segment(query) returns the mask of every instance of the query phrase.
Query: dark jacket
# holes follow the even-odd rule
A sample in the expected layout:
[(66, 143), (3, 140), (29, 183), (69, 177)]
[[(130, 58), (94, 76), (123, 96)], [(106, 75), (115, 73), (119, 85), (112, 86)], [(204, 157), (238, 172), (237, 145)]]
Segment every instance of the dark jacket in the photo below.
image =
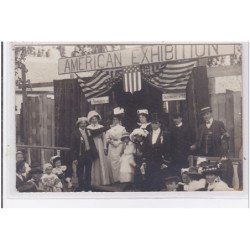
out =
[[(71, 140), (71, 154), (72, 160), (74, 160), (78, 159), (80, 155), (84, 156), (85, 148), (85, 143), (82, 143), (81, 138), (82, 136), (78, 128), (72, 133)], [(88, 140), (90, 148), (90, 153), (92, 161), (93, 160), (97, 159), (99, 157), (93, 138), (94, 137), (108, 130), (110, 128), (108, 127), (104, 127), (102, 128), (93, 130), (87, 129), (86, 128), (86, 133)]]
[(171, 160), (174, 162), (178, 162), (187, 161), (187, 158), (190, 153), (190, 146), (192, 145), (190, 129), (183, 123), (183, 125), (179, 127), (175, 126), (172, 127), (170, 131), (170, 143), (171, 147), (170, 148)]
[[(224, 152), (222, 145), (222, 143), (226, 143), (228, 141), (222, 138), (227, 132), (223, 123), (223, 122), (215, 120), (213, 120), (213, 122), (211, 126), (212, 132), (212, 137), (213, 155), (210, 156), (216, 156), (221, 157)], [(196, 145), (197, 145), (199, 151), (201, 152), (201, 148), (203, 140), (204, 134), (206, 128), (206, 124), (204, 123), (205, 124), (201, 124), (199, 128), (197, 141)]]
[(167, 158), (168, 158), (169, 152), (169, 143), (167, 134), (161, 129), (160, 133), (155, 144), (152, 144), (153, 130), (148, 136), (146, 142), (146, 151), (145, 155), (148, 160), (153, 160), (162, 161)]
[(23, 180), (20, 180), (22, 179), (17, 176), (16, 177), (16, 187), (18, 191), (19, 191), (19, 190), (26, 182), (27, 181), (25, 177), (23, 175)]

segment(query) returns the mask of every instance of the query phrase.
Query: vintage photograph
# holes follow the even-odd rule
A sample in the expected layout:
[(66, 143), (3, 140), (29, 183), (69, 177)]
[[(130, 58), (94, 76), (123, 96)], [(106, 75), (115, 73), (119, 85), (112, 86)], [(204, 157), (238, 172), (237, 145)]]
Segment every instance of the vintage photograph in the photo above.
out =
[(242, 44), (199, 43), (173, 44), (168, 43), (156, 44), (41, 44), (33, 44), (17, 43), (12, 45), (14, 50), (15, 100), (16, 144), (16, 173), (12, 177), (16, 184), (16, 192), (148, 192), (243, 191), (243, 98), (242, 56), (243, 52)]

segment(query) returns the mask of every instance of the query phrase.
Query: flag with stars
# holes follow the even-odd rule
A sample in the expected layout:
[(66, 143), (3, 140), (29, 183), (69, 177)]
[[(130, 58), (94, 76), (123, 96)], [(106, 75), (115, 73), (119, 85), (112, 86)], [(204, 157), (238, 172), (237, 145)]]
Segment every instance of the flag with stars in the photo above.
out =
[(134, 65), (132, 66), (124, 67), (123, 71), (124, 77), (124, 82), (123, 87), (125, 92), (129, 92), (133, 93), (136, 91), (140, 91), (141, 89), (142, 84), (141, 83), (141, 74), (140, 67), (136, 65)]

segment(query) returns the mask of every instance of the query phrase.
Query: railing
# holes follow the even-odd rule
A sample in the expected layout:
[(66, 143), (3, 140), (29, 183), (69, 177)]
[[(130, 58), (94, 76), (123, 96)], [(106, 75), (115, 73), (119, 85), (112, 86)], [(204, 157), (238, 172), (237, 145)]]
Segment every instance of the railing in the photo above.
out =
[(54, 151), (53, 153), (57, 155), (61, 155), (61, 151), (70, 151), (70, 148), (64, 147), (58, 147), (42, 146), (28, 145), (18, 144), (20, 145), (16, 145), (17, 149), (26, 149), (27, 151), (27, 163), (31, 164), (31, 149), (40, 149), (41, 159), (41, 164), (44, 165), (42, 164), (46, 163), (45, 156), (45, 150), (49, 150)]

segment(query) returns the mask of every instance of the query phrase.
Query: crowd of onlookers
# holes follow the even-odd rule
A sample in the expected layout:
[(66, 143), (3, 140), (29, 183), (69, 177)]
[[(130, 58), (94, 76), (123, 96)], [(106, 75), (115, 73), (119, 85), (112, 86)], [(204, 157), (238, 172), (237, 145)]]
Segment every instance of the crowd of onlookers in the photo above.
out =
[[(240, 189), (240, 177), (238, 164), (234, 163), (227, 157), (229, 136), (222, 122), (214, 120), (212, 116), (212, 111), (210, 107), (206, 107), (201, 110), (201, 115), (204, 120), (204, 124), (200, 125), (198, 136), (194, 142), (191, 138), (189, 129), (179, 113), (173, 116), (173, 127), (166, 132), (161, 126), (161, 121), (157, 114), (152, 114), (149, 122), (149, 113), (147, 109), (138, 110), (138, 124), (130, 133), (122, 123), (124, 110), (119, 107), (113, 110), (112, 124), (104, 126), (100, 124), (101, 116), (95, 111), (90, 111), (87, 117), (80, 117), (76, 123), (76, 127), (71, 136), (71, 163), (67, 166), (63, 165), (60, 155), (53, 156), (48, 163), (42, 165), (33, 162), (29, 165), (25, 160), (25, 154), (21, 151), (17, 151), (16, 176), (16, 187), (19, 192), (64, 192), (97, 191), (100, 186), (116, 186), (122, 184), (125, 191), (227, 191)], [(201, 155), (195, 162), (189, 163), (188, 158), (191, 153)], [(209, 161), (210, 156), (217, 157), (218, 161)]]

